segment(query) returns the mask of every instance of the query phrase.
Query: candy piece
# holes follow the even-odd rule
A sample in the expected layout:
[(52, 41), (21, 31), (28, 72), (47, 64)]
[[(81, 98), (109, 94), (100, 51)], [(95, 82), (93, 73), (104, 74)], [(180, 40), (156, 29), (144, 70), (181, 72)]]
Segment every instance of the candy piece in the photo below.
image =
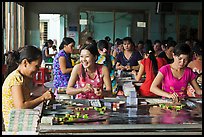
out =
[(84, 119), (88, 119), (88, 114), (84, 114), (83, 117)]
[(99, 113), (100, 115), (104, 115), (105, 114), (104, 111), (100, 111)]
[(82, 112), (76, 112), (76, 114), (78, 117), (81, 113)]
[(69, 117), (68, 121), (70, 122), (74, 120), (74, 118), (73, 117)]

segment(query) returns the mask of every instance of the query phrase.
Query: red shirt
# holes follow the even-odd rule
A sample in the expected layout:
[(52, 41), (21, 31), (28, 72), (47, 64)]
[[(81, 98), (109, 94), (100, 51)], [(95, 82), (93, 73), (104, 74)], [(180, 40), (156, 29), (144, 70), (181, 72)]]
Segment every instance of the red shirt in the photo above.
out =
[[(138, 93), (142, 96), (149, 96), (154, 97), (158, 95), (153, 94), (155, 93), (150, 92), (150, 87), (155, 77), (153, 72), (153, 68), (151, 60), (149, 58), (145, 58), (141, 60), (141, 63), (144, 67), (144, 72), (146, 73), (146, 77), (144, 82), (141, 86), (139, 90), (140, 90), (139, 92), (141, 93)], [(157, 57), (156, 59), (157, 61), (158, 69), (162, 67), (162, 66), (167, 64), (166, 60), (163, 58), (161, 58)]]

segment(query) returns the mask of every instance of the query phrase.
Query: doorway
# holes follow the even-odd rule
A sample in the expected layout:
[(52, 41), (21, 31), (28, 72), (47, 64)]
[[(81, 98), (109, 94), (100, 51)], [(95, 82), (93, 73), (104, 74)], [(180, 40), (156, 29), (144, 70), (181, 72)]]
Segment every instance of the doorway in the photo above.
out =
[(53, 40), (54, 44), (54, 46), (55, 44), (58, 50), (60, 45), (60, 44), (64, 36), (65, 38), (66, 34), (67, 18), (67, 16), (66, 15), (58, 14), (39, 14), (39, 20), (40, 40), (40, 48), (42, 49), (43, 44), (49, 39)]

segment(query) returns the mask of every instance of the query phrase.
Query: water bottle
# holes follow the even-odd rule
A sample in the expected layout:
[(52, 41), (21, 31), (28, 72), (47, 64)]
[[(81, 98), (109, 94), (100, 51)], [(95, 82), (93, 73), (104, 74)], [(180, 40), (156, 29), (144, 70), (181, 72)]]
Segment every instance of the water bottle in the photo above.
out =
[(128, 96), (127, 97), (127, 105), (130, 106), (136, 106), (138, 102), (138, 98), (137, 97), (136, 91), (130, 91), (130, 95)]
[(128, 94), (126, 93), (127, 96), (126, 101), (127, 105), (130, 106), (136, 106), (138, 104), (138, 100), (137, 95), (135, 88), (133, 84), (130, 85), (128, 84), (130, 86), (126, 87), (125, 85), (125, 90), (124, 91), (128, 92)]

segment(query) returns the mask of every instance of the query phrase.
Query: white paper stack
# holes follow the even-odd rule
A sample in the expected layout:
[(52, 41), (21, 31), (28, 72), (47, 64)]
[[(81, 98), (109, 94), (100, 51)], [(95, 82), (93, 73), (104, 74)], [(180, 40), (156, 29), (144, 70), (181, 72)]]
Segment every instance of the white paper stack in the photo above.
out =
[(39, 110), (29, 109), (15, 109), (10, 111), (10, 117), (8, 131), (11, 132), (29, 131), (37, 131), (38, 122), (40, 118), (40, 112)]

